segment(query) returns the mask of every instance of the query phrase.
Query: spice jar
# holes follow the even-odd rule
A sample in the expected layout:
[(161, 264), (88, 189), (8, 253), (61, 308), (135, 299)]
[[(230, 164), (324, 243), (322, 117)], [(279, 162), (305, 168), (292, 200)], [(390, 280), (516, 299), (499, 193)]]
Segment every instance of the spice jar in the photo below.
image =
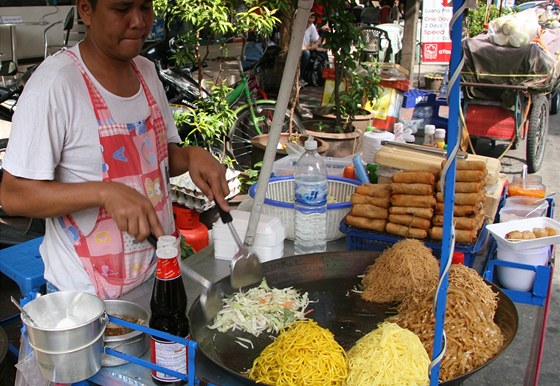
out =
[(524, 178), (522, 177), (514, 177), (513, 181), (509, 184), (508, 189), (508, 196), (527, 196), (540, 198), (544, 198), (545, 194), (546, 186), (542, 182), (542, 177), (538, 175), (531, 175)]

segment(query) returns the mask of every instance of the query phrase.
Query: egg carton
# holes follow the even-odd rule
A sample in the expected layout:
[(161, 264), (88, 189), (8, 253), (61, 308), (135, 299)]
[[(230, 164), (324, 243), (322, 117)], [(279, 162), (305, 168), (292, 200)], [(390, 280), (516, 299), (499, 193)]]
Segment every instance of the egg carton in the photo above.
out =
[[(194, 209), (200, 212), (206, 211), (216, 205), (212, 200), (211, 202), (193, 182), (190, 176), (189, 172), (188, 172), (178, 176), (170, 178), (171, 192), (172, 201), (190, 209)], [(226, 179), (230, 192), (226, 199), (230, 199), (239, 193), (241, 184), (238, 177), (241, 172), (229, 169), (226, 172)]]

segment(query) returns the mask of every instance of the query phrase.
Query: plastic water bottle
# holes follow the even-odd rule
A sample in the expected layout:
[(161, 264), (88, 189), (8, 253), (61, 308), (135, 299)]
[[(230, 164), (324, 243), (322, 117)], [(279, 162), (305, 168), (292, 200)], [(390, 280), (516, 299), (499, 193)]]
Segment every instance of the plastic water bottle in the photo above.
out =
[(294, 245), (296, 254), (313, 253), (326, 251), (327, 207), (327, 170), (322, 158), (317, 152), (317, 142), (311, 137), (304, 143), (305, 151), (298, 161), (295, 167), (294, 176), (295, 216), (295, 238)]

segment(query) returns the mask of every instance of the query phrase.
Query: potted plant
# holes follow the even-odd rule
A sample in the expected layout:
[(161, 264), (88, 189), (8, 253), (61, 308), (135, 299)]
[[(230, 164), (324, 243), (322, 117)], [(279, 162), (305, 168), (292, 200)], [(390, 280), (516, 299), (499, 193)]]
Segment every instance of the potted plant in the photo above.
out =
[(352, 132), (355, 128), (354, 120), (361, 115), (366, 115), (366, 127), (371, 121), (371, 113), (363, 108), (365, 102), (375, 100), (380, 94), (382, 90), (380, 86), (379, 68), (376, 62), (365, 62), (358, 64), (362, 55), (364, 46), (359, 28), (356, 26), (353, 14), (347, 10), (351, 8), (351, 2), (347, 0), (332, 0), (325, 5), (325, 22), (328, 22), (329, 29), (325, 31), (323, 36), (325, 41), (323, 46), (332, 52), (334, 59), (334, 103), (323, 107), (317, 113), (330, 113), (335, 119), (335, 130), (339, 132)]

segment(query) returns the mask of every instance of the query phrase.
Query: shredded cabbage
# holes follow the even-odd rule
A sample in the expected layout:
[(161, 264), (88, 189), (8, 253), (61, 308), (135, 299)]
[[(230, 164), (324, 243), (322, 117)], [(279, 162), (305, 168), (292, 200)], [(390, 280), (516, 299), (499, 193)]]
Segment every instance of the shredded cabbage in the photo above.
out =
[(305, 309), (309, 304), (308, 293), (300, 294), (298, 290), (291, 287), (280, 289), (269, 287), (265, 278), (260, 285), (245, 292), (241, 290), (228, 297), (223, 299), (223, 307), (219, 312), (214, 321), (208, 328), (224, 332), (238, 330), (249, 333), (257, 337), (264, 332), (276, 334), (286, 325), (295, 321), (305, 319)]

